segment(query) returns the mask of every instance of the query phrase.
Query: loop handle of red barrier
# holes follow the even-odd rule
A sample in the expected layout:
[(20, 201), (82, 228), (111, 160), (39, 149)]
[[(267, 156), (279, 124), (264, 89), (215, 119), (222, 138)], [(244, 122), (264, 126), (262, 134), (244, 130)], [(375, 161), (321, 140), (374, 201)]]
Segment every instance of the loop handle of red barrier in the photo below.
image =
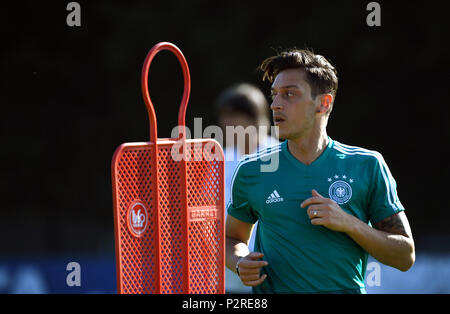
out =
[(184, 89), (182, 98), (178, 113), (179, 139), (184, 138), (185, 140), (185, 119), (187, 104), (189, 99), (191, 86), (189, 68), (186, 60), (180, 49), (172, 43), (166, 42), (160, 42), (153, 47), (148, 53), (143, 65), (141, 77), (141, 87), (144, 101), (146, 105), (149, 116), (150, 124), (150, 141), (156, 144), (157, 138), (157, 122), (154, 107), (150, 97), (148, 86), (148, 74), (151, 62), (157, 53), (163, 50), (169, 50), (177, 57), (181, 66), (184, 80)]

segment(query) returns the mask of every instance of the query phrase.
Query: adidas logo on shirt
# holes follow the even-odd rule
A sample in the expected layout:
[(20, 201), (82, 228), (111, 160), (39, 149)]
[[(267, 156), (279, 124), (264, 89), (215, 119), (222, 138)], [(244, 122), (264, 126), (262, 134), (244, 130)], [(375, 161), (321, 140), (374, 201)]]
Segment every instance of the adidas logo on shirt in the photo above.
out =
[(266, 205), (267, 204), (278, 202), (283, 202), (284, 200), (275, 189), (268, 197), (266, 201)]

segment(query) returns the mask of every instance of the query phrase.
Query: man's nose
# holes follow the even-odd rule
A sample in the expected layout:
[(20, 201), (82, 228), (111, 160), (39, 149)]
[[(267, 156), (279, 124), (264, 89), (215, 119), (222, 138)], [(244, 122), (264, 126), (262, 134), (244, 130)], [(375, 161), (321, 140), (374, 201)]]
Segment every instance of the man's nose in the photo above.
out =
[(271, 103), (270, 108), (273, 111), (280, 110), (282, 109), (282, 105), (278, 102), (276, 100), (276, 99)]

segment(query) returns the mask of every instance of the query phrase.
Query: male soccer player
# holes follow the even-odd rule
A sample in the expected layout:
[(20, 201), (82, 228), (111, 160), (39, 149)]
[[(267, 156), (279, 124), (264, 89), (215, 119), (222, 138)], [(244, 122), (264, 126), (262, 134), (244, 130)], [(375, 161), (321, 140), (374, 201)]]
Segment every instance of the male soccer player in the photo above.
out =
[[(415, 248), (409, 224), (396, 191), (396, 183), (380, 153), (358, 147), (346, 145), (332, 139), (327, 135), (326, 126), (336, 96), (338, 81), (336, 69), (323, 57), (308, 50), (291, 49), (264, 60), (260, 67), (263, 72), (263, 78), (272, 82), (272, 111), (275, 125), (279, 126), (279, 138), (286, 140), (280, 144), (246, 157), (239, 163), (233, 176), (231, 188), (232, 192), (226, 224), (227, 267), (236, 272), (245, 285), (252, 286), (254, 293), (365, 293), (364, 280), (368, 254), (384, 264), (406, 271), (412, 266), (415, 260)], [(276, 155), (280, 158), (276, 172), (261, 171), (263, 163)], [(249, 252), (247, 245), (252, 226), (258, 220), (254, 252)]]

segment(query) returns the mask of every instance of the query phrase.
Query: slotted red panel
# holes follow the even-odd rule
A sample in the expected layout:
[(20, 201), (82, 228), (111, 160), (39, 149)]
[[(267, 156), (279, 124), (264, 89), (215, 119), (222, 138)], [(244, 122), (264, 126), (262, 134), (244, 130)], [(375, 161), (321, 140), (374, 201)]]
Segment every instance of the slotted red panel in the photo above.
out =
[[(206, 147), (213, 142), (204, 142), (203, 146), (195, 145), (191, 146), (192, 151), (191, 160), (187, 164), (187, 181), (188, 203), (190, 215), (189, 220), (188, 240), (189, 254), (189, 270), (190, 276), (189, 287), (189, 291), (193, 293), (223, 293), (222, 287), (225, 261), (223, 252), (224, 248), (224, 203), (224, 198), (223, 194), (224, 188), (224, 166), (223, 162), (213, 159), (214, 149), (212, 152)], [(218, 146), (213, 148), (220, 149)], [(199, 157), (203, 154), (203, 158)]]
[[(186, 142), (191, 148), (191, 158), (183, 165), (183, 161), (175, 161), (170, 154), (173, 141), (161, 142), (158, 146), (158, 190), (155, 190), (155, 175), (151, 160), (153, 145), (143, 143), (125, 144), (118, 148), (113, 161), (113, 177), (115, 193), (116, 249), (118, 290), (122, 293), (224, 293), (225, 242), (224, 233), (224, 163), (220, 160), (215, 160), (209, 155), (205, 161), (205, 155), (211, 154), (204, 147), (208, 140), (195, 140)], [(133, 224), (130, 214), (130, 209), (134, 203), (143, 203), (147, 210), (147, 226), (141, 234), (136, 235), (129, 226)], [(156, 206), (154, 193), (158, 192), (158, 206)], [(216, 143), (209, 141), (215, 145), (223, 157), (220, 147)]]
[(158, 160), (159, 182), (160, 229), (161, 231), (160, 241), (161, 259), (161, 273), (162, 293), (183, 293), (183, 274), (187, 275), (186, 271), (183, 267), (183, 257), (186, 253), (187, 249), (183, 243), (185, 214), (182, 204), (182, 178), (184, 178), (183, 170), (180, 162), (175, 162), (171, 156), (171, 147), (160, 147)]
[[(116, 258), (117, 267), (120, 274), (118, 281), (119, 290), (124, 293), (156, 293), (158, 284), (157, 267), (157, 255), (158, 245), (156, 235), (157, 235), (156, 210), (153, 193), (155, 188), (151, 166), (151, 146), (128, 146), (124, 145), (113, 166), (113, 183), (115, 203)], [(140, 236), (136, 236), (129, 231), (128, 224), (128, 209), (135, 200), (143, 202), (146, 206), (148, 215), (146, 231)]]

